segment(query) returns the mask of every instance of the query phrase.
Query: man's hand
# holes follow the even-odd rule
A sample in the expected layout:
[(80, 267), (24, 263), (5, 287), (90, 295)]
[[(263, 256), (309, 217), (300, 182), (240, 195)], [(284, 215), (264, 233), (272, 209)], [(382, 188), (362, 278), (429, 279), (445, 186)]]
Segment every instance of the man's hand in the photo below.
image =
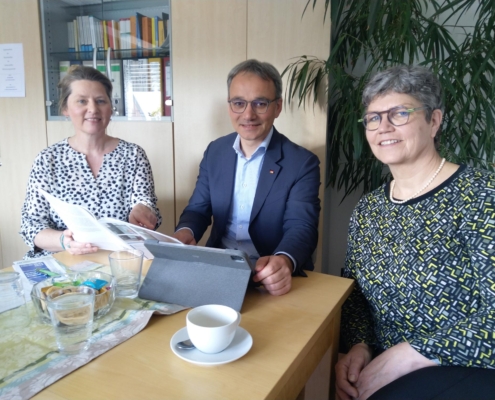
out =
[(187, 245), (196, 245), (197, 243), (190, 229), (180, 229), (174, 233), (173, 237), (177, 239), (183, 243)]
[(253, 278), (253, 281), (262, 283), (266, 290), (273, 295), (282, 295), (290, 291), (291, 287), (292, 271), (293, 268), (291, 259), (285, 255), (273, 255), (259, 258), (255, 268), (256, 273)]
[(356, 384), (360, 400), (365, 400), (379, 389), (405, 375), (416, 370), (427, 367), (436, 366), (437, 364), (423, 356), (413, 348), (406, 341), (391, 347), (373, 360), (368, 365), (360, 374)]
[(144, 227), (148, 229), (154, 230), (156, 226), (157, 221), (157, 217), (155, 213), (148, 207), (143, 204), (136, 204), (132, 209), (129, 216), (129, 222), (135, 225)]
[(372, 352), (368, 345), (360, 343), (353, 346), (349, 352), (337, 363), (335, 368), (336, 372), (336, 377), (337, 395), (340, 400), (350, 400), (358, 397), (359, 393), (355, 385), (359, 378), (362, 370), (370, 363), (372, 356)]

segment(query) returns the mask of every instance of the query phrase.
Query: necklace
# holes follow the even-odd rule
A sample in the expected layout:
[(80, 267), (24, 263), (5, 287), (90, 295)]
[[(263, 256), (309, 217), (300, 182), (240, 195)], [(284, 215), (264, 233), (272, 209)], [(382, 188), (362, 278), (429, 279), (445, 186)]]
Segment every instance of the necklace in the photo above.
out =
[(423, 187), (410, 197), (404, 200), (395, 200), (393, 197), (393, 192), (395, 184), (395, 180), (392, 181), (390, 187), (390, 199), (392, 203), (398, 204), (402, 204), (407, 202), (416, 197), (428, 187), (433, 181), (439, 173), (444, 165), (446, 160), (447, 159), (443, 158), (438, 168), (433, 175)]

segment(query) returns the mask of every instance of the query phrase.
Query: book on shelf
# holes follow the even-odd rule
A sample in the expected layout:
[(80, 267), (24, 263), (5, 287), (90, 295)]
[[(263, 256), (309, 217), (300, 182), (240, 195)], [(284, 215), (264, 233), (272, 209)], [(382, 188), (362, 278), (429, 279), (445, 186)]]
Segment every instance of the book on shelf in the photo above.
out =
[(183, 244), (174, 238), (158, 232), (134, 225), (127, 222), (111, 218), (102, 218), (98, 219), (87, 209), (79, 205), (70, 204), (59, 199), (42, 189), (38, 189), (39, 193), (44, 196), (66, 225), (73, 233), (73, 239), (79, 242), (90, 243), (102, 249), (115, 251), (129, 249), (137, 249), (143, 251), (146, 258), (153, 258), (152, 254), (148, 251), (144, 245), (144, 241), (149, 239), (172, 243)]
[(137, 49), (137, 17), (135, 16), (131, 16), (130, 18), (129, 16), (130, 30), (130, 47), (132, 51), (131, 52), (131, 57), (136, 57), (138, 56)]
[(131, 49), (130, 28), (130, 19), (128, 18), (123, 18), (118, 21), (119, 26), (120, 42), (121, 57), (130, 57), (130, 52), (122, 51), (125, 50)]
[(83, 25), (82, 16), (77, 16), (76, 19), (76, 23), (77, 33), (79, 40), (78, 42), (79, 46), (79, 52), (84, 52), (85, 50), (86, 43), (85, 42), (85, 37), (83, 33)]
[(72, 28), (73, 26), (74, 45), (75, 52), (79, 52), (80, 50), (80, 39), (79, 35), (78, 22), (76, 18), (75, 20), (74, 18)]
[(170, 47), (169, 44), (170, 39), (169, 38), (169, 31), (170, 27), (169, 14), (165, 13), (162, 13), (162, 15), (164, 34), (163, 41), (160, 42), (160, 47), (167, 49)]
[[(142, 48), (145, 49), (151, 49), (152, 47), (151, 26), (151, 20), (148, 16), (144, 16), (142, 22), (142, 36), (141, 34), (142, 40)], [(143, 56), (151, 56), (151, 52), (148, 50), (143, 50)]]
[[(67, 22), (68, 52), (92, 52), (95, 47), (99, 51), (107, 50), (110, 46), (113, 50), (122, 51), (119, 58), (138, 57), (151, 57), (159, 55), (158, 48), (169, 49), (169, 14), (163, 12), (161, 16), (148, 17), (136, 11), (135, 15), (117, 20), (102, 20), (91, 15), (84, 15), (78, 16), (72, 21)], [(85, 54), (81, 58), (91, 59), (92, 55)], [(127, 52), (123, 50), (132, 50)]]
[(158, 19), (158, 42), (157, 40), (158, 46), (162, 47), (161, 46), (165, 40), (165, 36), (164, 23), (163, 19), (159, 18)]
[[(91, 35), (90, 16), (86, 15), (82, 17), (82, 26), (84, 41), (84, 52), (92, 52), (93, 48), (93, 45)], [(85, 57), (90, 56), (89, 54)]]
[(91, 45), (90, 47), (91, 51), (95, 48), (99, 50), (103, 50), (104, 49), (102, 37), (101, 24), (101, 20), (95, 17), (89, 15), (88, 19), (91, 41)]
[(101, 20), (103, 35), (103, 44), (105, 52), (107, 49), (108, 51), (109, 44), (108, 40), (108, 36), (107, 21), (103, 20), (102, 22)]
[(120, 50), (121, 48), (120, 37), (120, 33), (118, 21), (116, 21), (112, 20), (112, 24), (114, 36), (114, 40), (115, 48), (114, 50)]
[(67, 23), (68, 31), (68, 51), (71, 52), (75, 52), (76, 50), (75, 44), (74, 29), (74, 21), (70, 21)]
[(136, 15), (136, 46), (138, 50), (137, 51), (137, 57), (141, 57), (142, 56), (143, 42), (142, 35), (143, 23), (144, 15), (141, 14), (137, 12)]
[(107, 20), (106, 22), (107, 30), (108, 42), (108, 46), (113, 49), (115, 49), (114, 32), (113, 27), (112, 20)]
[(150, 37), (151, 45), (152, 50), (153, 48), (152, 55), (155, 56), (156, 56), (156, 50), (154, 50), (156, 47), (156, 38), (157, 28), (156, 30), (157, 21), (156, 17), (152, 17), (151, 19), (150, 17), (151, 25), (151, 39)]

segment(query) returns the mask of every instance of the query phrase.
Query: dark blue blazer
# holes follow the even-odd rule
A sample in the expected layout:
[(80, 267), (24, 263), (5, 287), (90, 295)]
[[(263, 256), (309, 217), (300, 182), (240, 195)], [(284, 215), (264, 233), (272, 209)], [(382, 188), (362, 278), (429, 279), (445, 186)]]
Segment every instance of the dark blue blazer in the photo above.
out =
[[(313, 153), (292, 142), (274, 129), (272, 137), (265, 155), (251, 212), (249, 234), (260, 256), (272, 255), (278, 252), (286, 252), (296, 260), (297, 266), (296, 272), (300, 274), (302, 269), (313, 270), (312, 255), (316, 247), (318, 238), (318, 221), (320, 209), (320, 201), (318, 195), (320, 180), (319, 160)], [(213, 218), (213, 224), (210, 237), (206, 245), (210, 247), (221, 247), (221, 240), (225, 232), (231, 206), (234, 190), (237, 155), (232, 146), (237, 136), (235, 132), (210, 143), (201, 162), (196, 186), (188, 205), (181, 215), (177, 229), (188, 227), (193, 231), (195, 239), (199, 241)]]

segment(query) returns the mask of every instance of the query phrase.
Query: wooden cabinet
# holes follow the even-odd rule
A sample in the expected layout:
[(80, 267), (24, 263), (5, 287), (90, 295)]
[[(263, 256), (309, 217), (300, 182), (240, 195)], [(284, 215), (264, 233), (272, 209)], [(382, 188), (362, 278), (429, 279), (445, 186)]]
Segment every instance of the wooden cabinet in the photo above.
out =
[[(170, 235), (195, 186), (200, 161), (208, 142), (233, 131), (227, 110), (227, 74), (234, 65), (251, 57), (273, 63), (281, 72), (293, 57), (305, 54), (327, 58), (330, 39), (329, 22), (323, 22), (323, 1), (319, 1), (315, 11), (309, 8), (301, 19), (306, 0), (265, 1), (261, 0), (170, 0), (171, 25), (173, 29), (171, 46), (174, 96), (174, 121), (124, 121), (118, 117), (109, 125), (109, 134), (141, 145), (146, 151), (152, 164), (159, 204), (164, 220), (161, 231)], [(26, 73), (26, 99), (0, 99), (0, 159), (3, 164), (0, 168), (0, 239), (3, 265), (7, 266), (21, 258), (27, 249), (18, 234), (20, 223), (20, 210), (23, 202), (28, 174), (36, 154), (46, 146), (71, 135), (71, 123), (59, 120), (46, 121), (42, 45), (41, 40), (40, 10), (38, 0), (0, 0), (0, 36), (3, 43), (23, 43)], [(275, 123), (277, 128), (292, 140), (308, 148), (320, 157), (323, 183), (325, 166), (326, 106), (299, 108), (285, 105), (285, 109)]]

